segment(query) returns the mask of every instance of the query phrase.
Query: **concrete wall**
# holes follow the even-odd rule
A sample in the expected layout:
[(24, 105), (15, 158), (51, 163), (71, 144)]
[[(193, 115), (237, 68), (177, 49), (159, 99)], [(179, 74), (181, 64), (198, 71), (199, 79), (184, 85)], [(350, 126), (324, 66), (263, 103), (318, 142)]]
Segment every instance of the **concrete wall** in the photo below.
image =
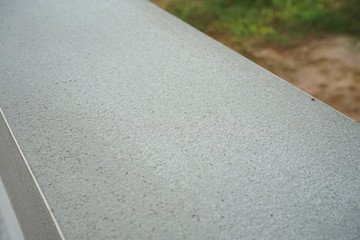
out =
[[(82, 1), (0, 0), (0, 105), (35, 178), (47, 201), (54, 218), (66, 239), (355, 239), (360, 237), (360, 128), (358, 124), (299, 90), (236, 53), (146, 1), (135, 0)], [(19, 190), (9, 185), (5, 186), (9, 192)], [(13, 159), (17, 165), (25, 159)], [(15, 208), (18, 218), (22, 218), (20, 211)]]

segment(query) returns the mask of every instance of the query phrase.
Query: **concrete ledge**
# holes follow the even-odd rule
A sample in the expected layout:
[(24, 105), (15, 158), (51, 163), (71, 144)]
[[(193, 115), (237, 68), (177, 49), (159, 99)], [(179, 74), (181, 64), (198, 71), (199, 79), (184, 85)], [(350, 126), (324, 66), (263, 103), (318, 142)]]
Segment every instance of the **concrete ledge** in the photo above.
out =
[[(148, 2), (138, 0), (80, 1), (4, 0), (0, 3), (0, 104), (34, 175), (66, 239), (357, 239), (360, 235), (360, 129), (358, 124), (299, 90), (248, 60)], [(24, 166), (15, 164), (10, 170), (1, 170), (0, 174), (9, 193), (19, 191), (30, 191), (28, 195), (39, 200), (13, 202), (14, 208), (28, 210), (27, 204), (37, 204), (41, 199), (33, 183), (23, 187), (21, 183), (31, 179)], [(10, 159), (18, 164), (23, 160), (2, 122), (1, 146), (3, 151), (1, 164)], [(34, 224), (33, 217), (36, 211), (26, 216), (17, 216), (26, 238), (33, 228), (25, 229), (27, 224)], [(45, 206), (34, 207), (41, 212), (39, 222), (52, 223)]]
[[(11, 224), (5, 224), (9, 233), (8, 235), (11, 240), (23, 239), (24, 236), (26, 240), (49, 239), (63, 239), (56, 225), (47, 205), (47, 203), (42, 194), (41, 190), (39, 189), (31, 171), (28, 167), (27, 163), (14, 139), (0, 108), (0, 173), (1, 179), (5, 188), (0, 192), (3, 196), (0, 197), (1, 202), (0, 207), (3, 206), (2, 211), (5, 222), (10, 220)], [(16, 219), (12, 216), (11, 209), (14, 208)], [(7, 202), (7, 197), (11, 202), (12, 207)], [(20, 225), (20, 229), (17, 227), (18, 221)]]

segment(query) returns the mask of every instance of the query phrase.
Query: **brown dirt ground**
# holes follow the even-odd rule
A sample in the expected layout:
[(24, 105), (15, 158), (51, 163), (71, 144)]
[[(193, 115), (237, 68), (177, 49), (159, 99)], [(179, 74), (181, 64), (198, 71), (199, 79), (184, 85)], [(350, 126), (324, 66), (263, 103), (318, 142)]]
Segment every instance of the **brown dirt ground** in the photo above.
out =
[(250, 49), (248, 54), (252, 60), (277, 75), (329, 105), (356, 121), (360, 122), (360, 40), (356, 40), (352, 38), (343, 36), (329, 38), (317, 39), (300, 44), (296, 47), (289, 49), (283, 50), (267, 47), (256, 49)]

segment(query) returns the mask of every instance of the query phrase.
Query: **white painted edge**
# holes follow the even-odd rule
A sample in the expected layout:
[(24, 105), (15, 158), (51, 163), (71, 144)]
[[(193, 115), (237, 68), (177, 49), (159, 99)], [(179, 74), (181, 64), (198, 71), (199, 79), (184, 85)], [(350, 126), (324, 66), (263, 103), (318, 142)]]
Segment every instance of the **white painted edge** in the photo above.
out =
[(1, 214), (3, 218), (6, 230), (10, 240), (23, 240), (25, 239), (19, 223), (8, 196), (0, 176), (0, 204)]
[(29, 172), (40, 194), (46, 206), (55, 225), (57, 229), (62, 240), (65, 240), (65, 238), (59, 225), (51, 209), (49, 204), (35, 177), (35, 176), (32, 171), (17, 141), (3, 112), (1, 108), (0, 107), (0, 112), (13, 138), (20, 153)]

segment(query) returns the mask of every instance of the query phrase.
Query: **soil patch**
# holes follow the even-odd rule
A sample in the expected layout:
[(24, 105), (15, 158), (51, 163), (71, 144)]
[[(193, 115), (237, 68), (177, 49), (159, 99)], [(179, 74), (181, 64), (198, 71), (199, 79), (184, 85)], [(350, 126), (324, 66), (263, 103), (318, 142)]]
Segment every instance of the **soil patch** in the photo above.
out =
[(360, 41), (349, 37), (340, 36), (332, 38), (317, 39), (301, 44), (294, 48), (283, 50), (269, 47), (248, 50), (251, 59), (260, 65), (277, 75), (329, 105), (358, 122), (360, 122)]

